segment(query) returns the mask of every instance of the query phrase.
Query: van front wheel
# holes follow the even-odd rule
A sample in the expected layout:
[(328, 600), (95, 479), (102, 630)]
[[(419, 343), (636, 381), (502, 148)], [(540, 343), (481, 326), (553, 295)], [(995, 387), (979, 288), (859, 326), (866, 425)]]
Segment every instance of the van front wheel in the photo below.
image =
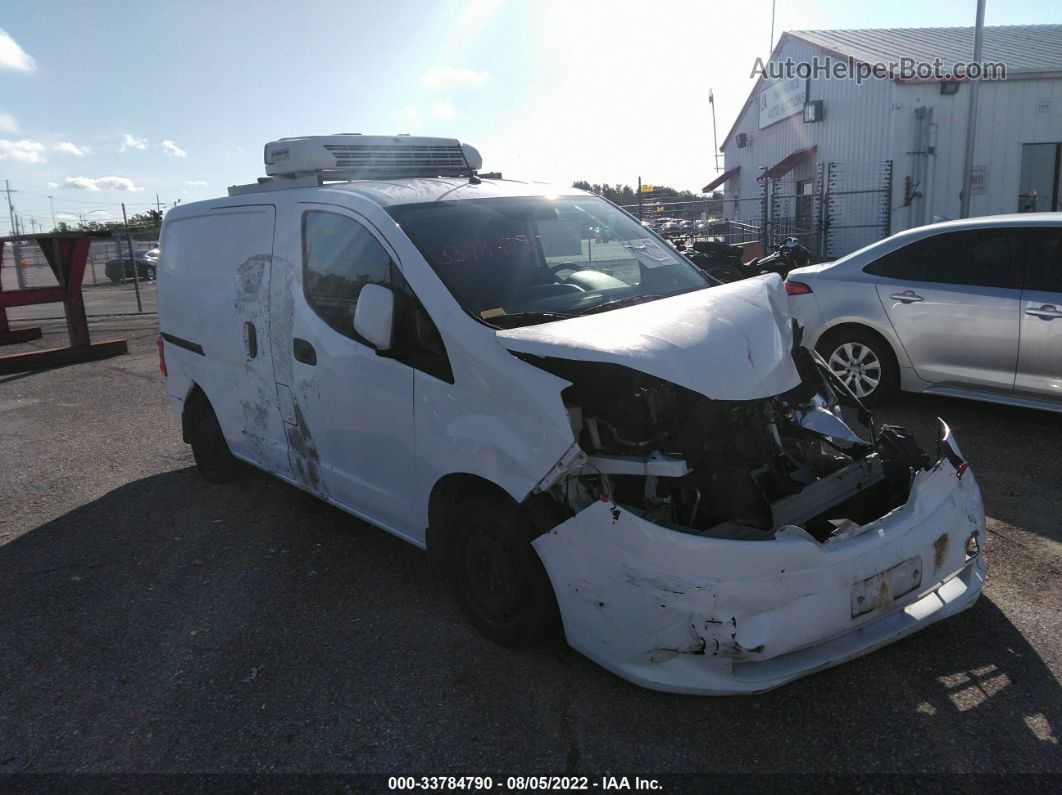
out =
[(482, 635), (503, 646), (518, 647), (530, 645), (545, 639), (560, 623), (553, 589), (541, 562), (532, 546), (530, 528), (515, 506), (500, 497), (462, 501), (452, 511), (448, 523), (448, 567), (451, 584), (460, 605), (471, 622)]

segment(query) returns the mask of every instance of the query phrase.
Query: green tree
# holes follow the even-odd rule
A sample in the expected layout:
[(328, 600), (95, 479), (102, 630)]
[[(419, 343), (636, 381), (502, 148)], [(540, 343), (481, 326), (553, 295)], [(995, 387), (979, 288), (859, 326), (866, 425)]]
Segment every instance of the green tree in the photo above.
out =
[[(637, 204), (638, 194), (637, 189), (629, 185), (618, 183), (614, 185), (602, 184), (592, 184), (584, 180), (577, 180), (572, 183), (573, 188), (587, 190), (620, 205), (630, 205)], [(704, 195), (685, 190), (676, 190), (669, 186), (654, 186), (654, 190), (643, 194), (643, 200), (676, 202), (674, 201), (699, 201), (704, 199)], [(718, 194), (713, 194), (712, 198), (722, 197)]]

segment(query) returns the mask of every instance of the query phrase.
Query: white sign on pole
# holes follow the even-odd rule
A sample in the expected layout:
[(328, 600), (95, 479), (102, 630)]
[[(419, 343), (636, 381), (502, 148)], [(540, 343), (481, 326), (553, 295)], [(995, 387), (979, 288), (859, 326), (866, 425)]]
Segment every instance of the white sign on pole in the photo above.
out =
[(798, 78), (776, 80), (759, 93), (757, 99), (759, 110), (759, 129), (762, 129), (785, 118), (802, 111), (806, 93), (805, 80)]
[(987, 187), (988, 169), (988, 165), (974, 165), (971, 170), (970, 191), (971, 195), (984, 193)]

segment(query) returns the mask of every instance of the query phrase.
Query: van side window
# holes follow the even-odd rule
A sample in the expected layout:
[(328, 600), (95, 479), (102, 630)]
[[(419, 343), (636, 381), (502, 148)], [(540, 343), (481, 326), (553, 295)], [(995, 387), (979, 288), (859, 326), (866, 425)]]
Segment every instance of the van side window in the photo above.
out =
[(323, 211), (309, 211), (303, 214), (303, 288), (307, 303), (329, 326), (345, 336), (358, 339), (353, 327), (353, 315), (359, 293), (366, 284), (390, 286), (391, 258), (380, 244), (364, 226), (349, 217)]

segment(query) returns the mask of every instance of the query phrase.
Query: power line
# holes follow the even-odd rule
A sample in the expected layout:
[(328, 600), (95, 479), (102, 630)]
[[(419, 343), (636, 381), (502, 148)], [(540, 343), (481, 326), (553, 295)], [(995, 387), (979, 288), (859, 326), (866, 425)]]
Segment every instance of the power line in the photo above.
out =
[[(82, 199), (69, 198), (23, 190), (16, 191), (25, 195), (35, 196), (43, 198), (54, 198), (55, 201), (62, 201), (76, 203), (83, 203)], [(123, 202), (94, 202), (86, 206), (106, 206), (121, 207)], [(127, 201), (126, 206), (155, 206), (155, 202), (128, 203)]]

